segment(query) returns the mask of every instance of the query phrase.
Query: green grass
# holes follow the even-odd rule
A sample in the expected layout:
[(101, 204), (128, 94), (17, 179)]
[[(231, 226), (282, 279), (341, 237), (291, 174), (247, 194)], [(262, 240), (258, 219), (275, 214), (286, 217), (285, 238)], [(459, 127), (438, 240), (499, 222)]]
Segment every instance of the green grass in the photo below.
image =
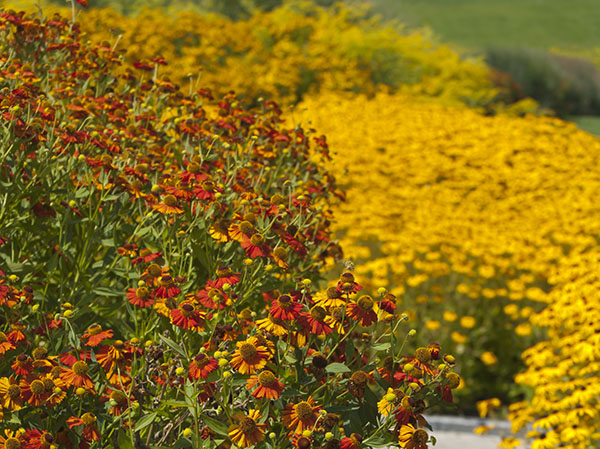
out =
[(568, 118), (579, 126), (578, 127), (583, 130), (595, 135), (600, 136), (600, 116), (573, 116)]
[(527, 47), (539, 49), (549, 49), (555, 47), (577, 54), (600, 47), (600, 0), (371, 0), (377, 11), (387, 18), (395, 18), (413, 27), (430, 26), (441, 42), (453, 42), (466, 49), (478, 50), (493, 46)]

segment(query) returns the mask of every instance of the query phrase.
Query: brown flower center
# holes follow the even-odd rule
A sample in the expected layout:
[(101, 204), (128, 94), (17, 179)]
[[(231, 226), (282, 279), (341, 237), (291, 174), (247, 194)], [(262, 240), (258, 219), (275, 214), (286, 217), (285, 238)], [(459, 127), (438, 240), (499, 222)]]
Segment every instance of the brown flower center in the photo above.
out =
[(150, 264), (152, 265), (148, 266), (148, 273), (153, 277), (158, 277), (162, 272), (162, 271), (158, 264)]
[(287, 257), (287, 253), (286, 249), (280, 246), (276, 248), (275, 248), (273, 252), (273, 254), (276, 258), (281, 259), (283, 259)]
[(102, 326), (98, 324), (97, 324), (90, 326), (88, 329), (88, 333), (90, 336), (94, 336), (97, 335), (102, 332)]
[(342, 274), (340, 280), (344, 283), (350, 283), (354, 282), (354, 278), (353, 274), (349, 272), (346, 272)]
[(84, 361), (78, 361), (76, 362), (75, 362), (72, 368), (74, 373), (79, 376), (83, 376), (87, 374), (88, 370), (88, 366), (86, 362)]
[(243, 433), (248, 434), (253, 432), (256, 428), (257, 427), (255, 422), (252, 418), (248, 417), (246, 417), (241, 420), (240, 425), (240, 429), (241, 429)]
[(145, 248), (141, 250), (140, 251), (139, 253), (141, 257), (145, 257), (149, 256), (152, 252), (149, 248)]
[(342, 322), (344, 312), (342, 307), (336, 307), (331, 313), (332, 316), (336, 321), (341, 322)]
[(209, 360), (207, 355), (203, 353), (199, 353), (201, 354), (196, 355), (194, 359), (196, 363), (197, 366), (201, 367), (205, 366), (208, 362)]
[(215, 191), (215, 185), (213, 181), (207, 180), (202, 183), (202, 187), (205, 191), (210, 193)]
[(239, 226), (240, 231), (245, 235), (250, 236), (254, 234), (255, 232), (254, 226), (248, 221), (242, 221)]
[(163, 198), (163, 202), (166, 206), (171, 207), (173, 207), (177, 205), (177, 199), (174, 195), (170, 194), (168, 195), (167, 195)]
[(53, 436), (49, 433), (46, 433), (43, 437), (47, 444), (52, 444), (54, 440)]
[(11, 437), (11, 438), (6, 439), (5, 444), (4, 442), (5, 448), (6, 449), (20, 449), (21, 445), (19, 440)]
[(21, 388), (17, 385), (12, 384), (8, 387), (7, 391), (9, 398), (14, 400), (15, 399), (19, 398), (21, 394)]
[(82, 420), (86, 426), (93, 424), (95, 421), (96, 423), (96, 417), (94, 414), (87, 412), (89, 413), (84, 413), (81, 417)]
[(193, 162), (187, 165), (187, 171), (192, 174), (194, 174), (199, 173), (200, 169), (201, 168), (199, 164)]
[(42, 347), (38, 347), (32, 353), (34, 360), (39, 360), (45, 358), (47, 354), (47, 350), (46, 349)]
[(55, 386), (54, 381), (50, 378), (44, 378), (43, 381), (45, 390), (48, 392), (52, 392), (54, 390)]
[(353, 373), (350, 379), (355, 385), (360, 386), (364, 386), (368, 382), (369, 378), (367, 374), (363, 371), (358, 371), (354, 373)]
[(191, 316), (193, 314), (194, 310), (194, 306), (188, 303), (186, 303), (181, 305), (182, 314), (187, 317)]
[(170, 285), (173, 281), (173, 278), (169, 275), (162, 275), (160, 279), (160, 283), (162, 286), (166, 286)]
[(366, 312), (372, 311), (374, 303), (371, 297), (367, 295), (362, 295), (359, 299), (357, 303), (360, 309)]
[(294, 410), (299, 419), (303, 421), (308, 419), (312, 417), (313, 415), (313, 409), (311, 405), (307, 402), (306, 401), (302, 401), (294, 406)]
[(312, 359), (312, 365), (319, 369), (324, 369), (328, 364), (327, 360), (323, 354), (319, 353), (315, 353)]
[(412, 437), (412, 442), (414, 442), (417, 446), (420, 445), (424, 445), (428, 440), (428, 436), (427, 432), (423, 429), (417, 429), (414, 433)]
[(299, 440), (298, 438), (297, 445), (298, 449), (306, 449), (310, 448), (311, 444), (310, 440), (308, 438), (302, 437)]
[(255, 246), (259, 246), (263, 244), (264, 243), (264, 239), (262, 235), (258, 234), (254, 234), (250, 239), (251, 243)]
[(21, 354), (17, 356), (17, 361), (19, 365), (22, 365), (26, 363), (27, 361), (27, 356), (25, 354)]
[(217, 277), (223, 277), (228, 276), (232, 273), (229, 267), (224, 266), (217, 269), (216, 272)]
[(290, 306), (291, 306), (292, 299), (291, 298), (289, 295), (280, 295), (278, 299), (278, 304), (281, 308), (286, 309)]
[(431, 359), (431, 354), (429, 350), (427, 348), (421, 347), (422, 348), (418, 348), (415, 352), (415, 356), (417, 360), (423, 363), (429, 362)]
[(313, 306), (310, 311), (310, 313), (311, 317), (318, 321), (323, 321), (327, 314), (324, 308), (319, 306)]
[(31, 382), (30, 386), (31, 392), (35, 395), (40, 395), (45, 392), (45, 386), (43, 382), (39, 380), (35, 380)]
[(329, 299), (336, 299), (341, 297), (341, 293), (334, 287), (330, 287), (326, 290), (326, 294), (328, 298)]
[(258, 376), (258, 380), (261, 386), (265, 387), (269, 387), (273, 386), (276, 382), (276, 379), (272, 372), (268, 371), (262, 371)]
[(241, 357), (246, 361), (249, 361), (253, 359), (257, 354), (257, 349), (253, 344), (249, 343), (243, 343), (239, 349)]

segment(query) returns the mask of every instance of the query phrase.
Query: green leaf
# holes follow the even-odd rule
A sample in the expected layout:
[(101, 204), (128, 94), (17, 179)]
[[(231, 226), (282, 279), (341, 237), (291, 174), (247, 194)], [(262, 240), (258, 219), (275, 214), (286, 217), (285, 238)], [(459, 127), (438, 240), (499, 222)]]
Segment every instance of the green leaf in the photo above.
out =
[(134, 448), (130, 439), (126, 431), (119, 431), (118, 439), (119, 447), (121, 449), (134, 449)]
[(335, 362), (337, 363), (332, 363), (328, 365), (327, 364), (326, 371), (331, 374), (336, 373), (344, 373), (351, 372), (351, 371), (345, 364)]
[(160, 335), (160, 339), (172, 349), (175, 351), (187, 360), (189, 358), (188, 357), (184, 350), (172, 340), (166, 336)]
[(201, 418), (208, 427), (215, 432), (220, 435), (227, 436), (228, 438), (228, 425), (216, 419), (207, 416), (201, 413)]
[(384, 343), (373, 346), (372, 349), (376, 351), (388, 351), (386, 350), (390, 349), (391, 345), (388, 341), (387, 343)]
[(155, 420), (157, 416), (157, 412), (153, 412), (153, 413), (148, 414), (139, 419), (136, 424), (134, 430), (136, 432), (140, 431), (145, 428), (152, 424)]

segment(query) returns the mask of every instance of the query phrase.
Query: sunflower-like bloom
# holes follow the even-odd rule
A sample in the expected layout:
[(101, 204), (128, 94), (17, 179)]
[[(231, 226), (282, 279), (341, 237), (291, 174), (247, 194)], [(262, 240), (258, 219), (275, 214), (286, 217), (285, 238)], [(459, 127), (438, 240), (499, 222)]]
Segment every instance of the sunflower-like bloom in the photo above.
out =
[(298, 317), (302, 309), (302, 305), (294, 301), (290, 295), (284, 294), (280, 295), (278, 299), (272, 301), (270, 315), (279, 320), (293, 320)]
[(254, 375), (249, 378), (246, 385), (249, 390), (257, 387), (251, 394), (256, 398), (260, 398), (275, 399), (279, 398), (284, 388), (284, 384), (279, 381), (271, 371), (263, 371), (257, 375)]
[(270, 354), (268, 350), (265, 346), (260, 345), (256, 337), (250, 337), (247, 341), (236, 343), (237, 349), (233, 354), (230, 362), (231, 366), (242, 374), (253, 374), (258, 370), (264, 368), (267, 362), (270, 358)]
[(301, 434), (305, 430), (312, 430), (315, 425), (318, 418), (318, 413), (322, 406), (315, 406), (314, 398), (310, 397), (306, 401), (302, 401), (296, 404), (287, 404), (285, 410), (282, 411), (282, 422), (290, 431), (296, 434)]
[(9, 410), (21, 410), (23, 403), (22, 392), (21, 388), (14, 377), (9, 378), (3, 377), (0, 380), (0, 407)]
[(256, 445), (258, 443), (264, 440), (265, 434), (266, 423), (259, 423), (261, 416), (260, 412), (257, 410), (249, 410), (249, 415), (236, 416), (236, 424), (231, 425), (228, 430), (228, 434), (232, 442), (238, 446), (244, 448)]
[(427, 449), (427, 443), (429, 438), (428, 434), (426, 430), (420, 428), (416, 428), (410, 424), (406, 424), (401, 427), (399, 435), (399, 443), (402, 448), (407, 449)]

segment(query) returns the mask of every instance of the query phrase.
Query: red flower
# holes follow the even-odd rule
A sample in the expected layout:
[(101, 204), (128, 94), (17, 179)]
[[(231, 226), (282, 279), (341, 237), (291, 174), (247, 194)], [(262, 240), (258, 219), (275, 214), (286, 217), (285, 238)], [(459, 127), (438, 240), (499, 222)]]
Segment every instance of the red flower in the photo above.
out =
[(159, 287), (154, 290), (153, 295), (159, 298), (171, 298), (177, 296), (181, 292), (180, 288), (174, 285), (174, 279), (169, 275), (162, 275), (159, 280)]
[(270, 314), (275, 318), (281, 320), (292, 320), (296, 319), (299, 315), (302, 309), (302, 305), (294, 301), (290, 295), (284, 294), (277, 299), (272, 301), (271, 306)]
[(350, 317), (358, 320), (361, 326), (365, 327), (369, 326), (377, 321), (377, 314), (373, 309), (374, 303), (373, 299), (369, 295), (364, 295), (359, 298), (357, 302), (352, 302), (348, 304), (346, 310), (346, 314)]
[(254, 234), (249, 239), (247, 236), (243, 236), (241, 243), (242, 248), (245, 250), (248, 257), (253, 258), (260, 257), (258, 256), (267, 257), (269, 254), (269, 248), (266, 244), (262, 235), (258, 234)]
[(203, 353), (199, 353), (201, 354), (196, 355), (190, 365), (188, 373), (192, 378), (197, 379), (203, 379), (207, 378), (209, 374), (218, 368), (218, 363), (216, 359), (210, 357)]
[(25, 446), (26, 449), (48, 449), (52, 446), (56, 439), (50, 433), (46, 431), (42, 431), (35, 429), (30, 429), (26, 431), (24, 440), (29, 442)]
[(326, 335), (332, 333), (333, 329), (329, 326), (325, 320), (327, 315), (326, 311), (322, 307), (315, 305), (310, 309), (310, 313), (303, 312), (299, 317), (299, 321), (301, 325), (307, 329), (307, 331), (315, 335)]
[(199, 329), (203, 324), (205, 315), (195, 309), (194, 305), (188, 302), (181, 303), (178, 308), (171, 310), (171, 319), (172, 323), (179, 327), (186, 329)]

